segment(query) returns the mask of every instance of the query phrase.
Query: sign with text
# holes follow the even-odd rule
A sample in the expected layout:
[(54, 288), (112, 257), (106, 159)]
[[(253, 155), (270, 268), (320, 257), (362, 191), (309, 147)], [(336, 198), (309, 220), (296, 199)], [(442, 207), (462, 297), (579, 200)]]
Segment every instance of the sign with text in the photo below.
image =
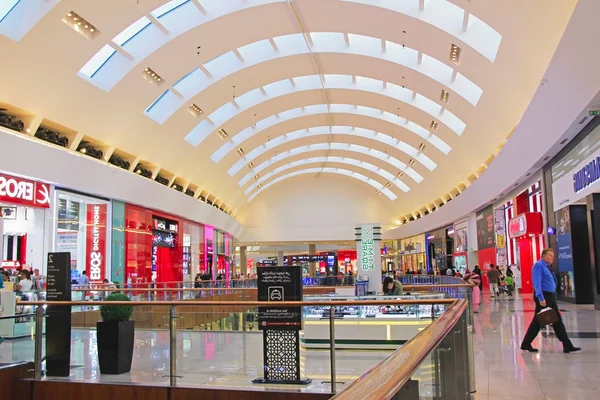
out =
[[(70, 372), (71, 323), (71, 306), (48, 306), (47, 310), (46, 331), (46, 354), (47, 376), (69, 376)], [(47, 265), (46, 297), (47, 301), (71, 301), (70, 266), (70, 253), (66, 252), (48, 254)]]
[[(258, 300), (268, 302), (297, 301), (302, 301), (302, 273), (301, 266), (265, 266), (258, 268)], [(271, 329), (298, 330), (302, 329), (302, 318), (301, 307), (281, 307), (270, 306), (266, 307), (259, 307), (258, 312), (258, 316), (259, 330)]]
[(0, 202), (4, 202), (8, 203), (41, 208), (50, 208), (50, 186), (47, 184), (3, 174), (0, 174)]
[(495, 246), (494, 236), (494, 220), (493, 209), (491, 205), (483, 210), (476, 213), (476, 221), (477, 235), (478, 249), (480, 250), (490, 248)]
[(107, 204), (87, 204), (87, 211), (86, 238), (86, 268), (90, 283), (101, 283), (105, 277), (106, 263), (106, 234)]
[(574, 167), (569, 167), (569, 171), (558, 179), (553, 182), (552, 187), (554, 212), (561, 208), (572, 204), (592, 193), (597, 192), (600, 185), (600, 152), (596, 151), (595, 153), (587, 157)]
[(520, 214), (520, 215), (510, 220), (508, 224), (508, 232), (511, 239), (517, 238), (528, 235), (533, 236), (541, 234), (543, 227), (543, 223), (541, 213), (531, 212)]
[(371, 226), (362, 226), (361, 229), (361, 268), (363, 271), (374, 270), (375, 268), (375, 259), (373, 227)]

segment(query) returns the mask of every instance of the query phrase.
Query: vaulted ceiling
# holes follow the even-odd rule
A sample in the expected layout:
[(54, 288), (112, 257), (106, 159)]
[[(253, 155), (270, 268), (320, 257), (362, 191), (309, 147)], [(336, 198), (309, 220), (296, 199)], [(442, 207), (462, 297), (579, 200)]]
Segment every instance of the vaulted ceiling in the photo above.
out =
[(539, 84), (575, 7), (576, 0), (506, 0), (494, 2), (479, 0), (211, 0), (9, 0), (0, 5), (0, 70), (3, 82), (0, 88), (0, 101), (77, 132), (111, 150), (134, 156), (186, 183), (226, 204), (242, 223), (251, 203), (265, 200), (274, 186), (324, 175), (349, 180), (369, 189), (387, 208), (390, 220), (427, 207), (454, 187), (468, 187), (482, 165), (495, 153), (518, 123)]

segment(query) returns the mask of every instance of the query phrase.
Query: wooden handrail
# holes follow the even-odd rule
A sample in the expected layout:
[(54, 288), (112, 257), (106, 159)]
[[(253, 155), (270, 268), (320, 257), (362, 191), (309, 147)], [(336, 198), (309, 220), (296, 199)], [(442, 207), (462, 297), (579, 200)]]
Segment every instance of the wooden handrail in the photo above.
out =
[[(174, 292), (190, 292), (213, 291), (223, 290), (240, 291), (257, 290), (257, 287), (251, 287), (243, 288), (239, 287), (235, 288), (229, 287), (199, 288), (117, 288), (111, 288), (103, 289), (91, 287), (84, 289), (77, 289), (73, 288), (72, 291), (102, 291), (125, 292), (163, 291)], [(432, 285), (403, 285), (404, 291), (413, 291), (421, 289), (448, 288), (465, 288), (472, 287), (475, 285), (467, 284), (436, 284)], [(304, 289), (309, 289), (313, 288), (318, 289), (329, 289), (334, 290), (337, 288), (350, 288), (355, 286), (304, 286)], [(76, 287), (80, 285), (72, 285)]]
[(456, 300), (439, 318), (376, 366), (364, 374), (341, 393), (331, 398), (337, 400), (389, 400), (393, 398), (416, 372), (423, 361), (451, 331), (464, 313), (467, 308), (467, 300)]
[(393, 300), (388, 300), (341, 301), (337, 300), (328, 301), (324, 300), (320, 301), (292, 301), (272, 302), (250, 301), (240, 303), (239, 301), (213, 301), (209, 302), (201, 301), (19, 301), (18, 304), (24, 306), (38, 306), (42, 305), (53, 306), (98, 306), (106, 305), (145, 306), (203, 306), (207, 307), (220, 306), (234, 306), (239, 307), (242, 303), (244, 306), (259, 307), (294, 307), (313, 306), (317, 305), (322, 306), (385, 305), (425, 305), (454, 304), (457, 300), (451, 299)]

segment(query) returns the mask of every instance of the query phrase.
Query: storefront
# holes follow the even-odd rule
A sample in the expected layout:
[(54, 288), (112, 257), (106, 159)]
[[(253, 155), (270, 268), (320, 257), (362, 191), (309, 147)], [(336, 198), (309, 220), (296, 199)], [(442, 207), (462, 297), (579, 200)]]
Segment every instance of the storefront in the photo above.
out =
[[(495, 264), (496, 262), (497, 255), (495, 239), (495, 231), (493, 207), (490, 206), (476, 213), (477, 241), (477, 258), (478, 264), (483, 271), (487, 270), (490, 264)], [(475, 266), (471, 266), (472, 269)]]
[(426, 244), (427, 266), (428, 272), (434, 272), (438, 273), (447, 269), (448, 265), (452, 265), (452, 260), (454, 237), (454, 231), (453, 227), (446, 227), (426, 234)]
[(354, 273), (356, 270), (357, 254), (356, 250), (353, 249), (349, 250), (338, 250), (338, 262), (339, 266), (338, 269), (341, 274), (347, 274), (350, 272)]
[(525, 212), (509, 220), (508, 225), (508, 231), (510, 240), (516, 243), (516, 252), (518, 256), (522, 286), (522, 293), (533, 293), (532, 276), (532, 268), (534, 264), (539, 258), (542, 249), (537, 248), (536, 244), (542, 236), (543, 228), (543, 218), (541, 213), (537, 212)]
[(453, 228), (454, 232), (454, 239), (453, 256), (452, 265), (457, 273), (464, 274), (468, 264), (468, 254), (469, 249), (468, 244), (468, 220), (464, 220), (454, 224)]
[(600, 251), (600, 191), (600, 119), (594, 118), (571, 143), (544, 167), (544, 176), (547, 206), (551, 210), (546, 214), (550, 248), (554, 249), (556, 256), (553, 268), (559, 279), (559, 298), (564, 301), (568, 301), (580, 304), (595, 304), (596, 309), (600, 309), (600, 286), (598, 282), (600, 275), (599, 261)]
[(43, 274), (45, 263), (45, 255), (48, 250), (51, 227), (48, 223), (51, 212), (51, 187), (47, 184), (0, 173), (0, 239), (0, 257), (1, 265), (5, 270), (26, 268), (34, 270), (39, 269)]
[(426, 268), (426, 248), (425, 244), (426, 240), (424, 234), (399, 240), (400, 242), (400, 247), (399, 251), (400, 257), (400, 268), (404, 273), (408, 272), (419, 273), (422, 269)]

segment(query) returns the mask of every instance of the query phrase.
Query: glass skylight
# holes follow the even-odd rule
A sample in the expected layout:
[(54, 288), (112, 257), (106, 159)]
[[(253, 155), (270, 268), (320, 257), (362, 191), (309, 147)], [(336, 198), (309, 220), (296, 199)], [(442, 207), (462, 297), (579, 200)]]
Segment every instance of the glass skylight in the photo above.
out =
[(184, 96), (174, 102), (169, 99), (162, 105), (146, 110), (146, 114), (157, 122), (164, 123), (177, 109), (185, 104), (193, 97), (225, 77), (246, 68), (269, 61), (299, 54), (320, 53), (336, 53), (370, 57), (390, 62), (414, 70), (434, 80), (452, 90), (473, 105), (476, 105), (484, 91), (458, 72), (453, 80), (454, 69), (443, 62), (424, 54), (419, 64), (418, 57), (418, 51), (392, 42), (386, 42), (387, 52), (381, 52), (381, 39), (355, 34), (349, 35), (350, 46), (346, 45), (343, 33), (320, 32), (310, 33), (313, 44), (311, 50), (307, 47), (302, 34), (294, 34), (281, 36), (273, 38), (278, 48), (278, 52), (274, 50), (268, 39), (246, 45), (238, 49), (243, 58), (241, 62), (233, 51), (224, 53), (203, 65), (212, 77), (201, 79), (192, 72), (177, 81), (176, 89)]
[(4, 0), (0, 2), (0, 23), (2, 23), (5, 18), (17, 5), (21, 0)]
[[(210, 158), (215, 162), (219, 162), (230, 152), (236, 148), (241, 146), (243, 142), (259, 134), (265, 130), (288, 121), (310, 115), (327, 114), (328, 110), (327, 105), (323, 104), (319, 105), (314, 105), (287, 110), (259, 121), (235, 135), (230, 137), (229, 141), (221, 146)], [(451, 148), (439, 138), (422, 127), (403, 118), (387, 112), (368, 107), (343, 104), (330, 104), (330, 113), (341, 114), (360, 115), (377, 119), (395, 124), (400, 128), (405, 129), (417, 135), (431, 144), (447, 156)], [(395, 147), (399, 144), (395, 138), (384, 138), (385, 143)], [(412, 150), (418, 154), (417, 150), (409, 146), (413, 157)]]
[(116, 45), (123, 46), (137, 35), (139, 34), (147, 27), (152, 23), (147, 17), (143, 16), (112, 39)]
[[(345, 143), (314, 143), (309, 145), (303, 146), (277, 155), (272, 157), (273, 163), (279, 160), (286, 154), (300, 154), (306, 152), (318, 150), (338, 150), (359, 153), (372, 156), (402, 171), (416, 182), (419, 183), (423, 180), (422, 176), (409, 166), (396, 158), (378, 150), (355, 144)], [(230, 176), (234, 176), (246, 165), (267, 151), (293, 140), (301, 139), (304, 137), (316, 135), (326, 135), (330, 127), (319, 127), (317, 128), (310, 128), (288, 133), (287, 135), (276, 138), (249, 152), (231, 167), (228, 171)], [(241, 180), (240, 185), (245, 184)]]
[(109, 45), (105, 45), (99, 52), (95, 54), (93, 58), (85, 64), (83, 68), (79, 71), (79, 75), (82, 75), (89, 78), (93, 78), (96, 73), (117, 51)]
[[(62, 0), (0, 0), (0, 34), (15, 41), (19, 41), (50, 11)], [(10, 57), (6, 54), (3, 54), (4, 57)]]
[(368, 170), (377, 175), (390, 182), (405, 193), (409, 191), (409, 187), (398, 178), (386, 170), (369, 163), (350, 158), (344, 157), (328, 156), (330, 157), (314, 157), (298, 160), (276, 168), (269, 172), (263, 175), (243, 192), (247, 195), (257, 188), (259, 184), (263, 184), (272, 177), (277, 174), (289, 169), (300, 166), (317, 163), (330, 163), (347, 164), (359, 168)]
[[(229, 102), (215, 111), (191, 130), (185, 138), (188, 143), (195, 147), (201, 144), (206, 138), (219, 129), (228, 121), (245, 111), (262, 103), (288, 94), (311, 90), (322, 90), (321, 81), (319, 75), (310, 75), (294, 78), (294, 85), (287, 79), (264, 86), (265, 94), (258, 88), (244, 94), (236, 98), (237, 107)], [(446, 109), (443, 114), (441, 105), (419, 94), (413, 95), (413, 91), (394, 84), (388, 83), (384, 89), (383, 82), (375, 79), (345, 75), (324, 74), (325, 80), (325, 88), (330, 89), (337, 89), (363, 91), (383, 95), (420, 109), (447, 126), (458, 135), (462, 134), (466, 126), (459, 118)], [(172, 98), (173, 95), (167, 95), (159, 103), (166, 98)]]
[(338, 168), (311, 168), (307, 169), (296, 171), (280, 176), (262, 187), (260, 192), (256, 192), (247, 200), (250, 202), (260, 193), (269, 187), (277, 183), (295, 176), (307, 174), (320, 173), (329, 173), (347, 176), (353, 178), (357, 179), (370, 185), (378, 190), (392, 201), (397, 199), (397, 196), (384, 186), (375, 180), (374, 180), (356, 172)]
[[(131, 30), (143, 36), (142, 40), (136, 42), (135, 48), (128, 50), (136, 55), (116, 73), (111, 74), (112, 79), (98, 86), (104, 88), (111, 88), (138, 64), (155, 51), (180, 35), (208, 22), (233, 13), (258, 6), (275, 3), (284, 3), (288, 0), (204, 0), (200, 2), (203, 11), (191, 0), (172, 0), (152, 11), (151, 15), (160, 20), (163, 27), (168, 31), (168, 35), (164, 35), (157, 27), (140, 32), (134, 25), (140, 21), (137, 21), (121, 33)], [(424, 11), (419, 9), (419, 0), (337, 0), (348, 2), (357, 3), (399, 13), (417, 19), (440, 29), (469, 46), (491, 61), (495, 59), (501, 42), (502, 36), (482, 20), (473, 15), (469, 15), (467, 30), (463, 31), (462, 27), (465, 10), (448, 0), (424, 0)], [(357, 39), (352, 41), (358, 46), (363, 47), (364, 38)], [(4, 8), (19, 0), (6, 0)], [(61, 0), (46, 0), (45, 2), (56, 2)], [(302, 48), (306, 47), (302, 41)]]

